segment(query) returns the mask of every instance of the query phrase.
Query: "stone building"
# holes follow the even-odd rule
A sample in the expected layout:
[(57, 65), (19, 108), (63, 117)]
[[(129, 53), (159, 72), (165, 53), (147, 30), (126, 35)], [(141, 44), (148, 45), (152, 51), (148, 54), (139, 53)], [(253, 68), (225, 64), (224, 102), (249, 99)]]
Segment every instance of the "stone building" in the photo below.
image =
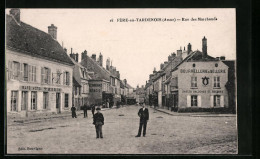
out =
[(33, 116), (44, 115), (50, 113), (60, 113), (66, 111), (70, 111), (70, 107), (72, 106), (72, 83), (73, 63), (56, 39), (57, 37), (57, 27), (52, 24), (48, 29), (49, 34), (44, 32), (25, 23), (20, 20), (20, 9), (10, 9), (10, 15), (6, 15), (6, 85), (6, 105), (8, 116), (12, 115), (25, 116)]
[(73, 87), (72, 100), (72, 104), (78, 109), (86, 103), (87, 104), (89, 104), (89, 81), (91, 78), (89, 75), (89, 73), (85, 67), (78, 63), (78, 53), (74, 54), (71, 48), (71, 52), (70, 55), (71, 59), (74, 64), (73, 71)]

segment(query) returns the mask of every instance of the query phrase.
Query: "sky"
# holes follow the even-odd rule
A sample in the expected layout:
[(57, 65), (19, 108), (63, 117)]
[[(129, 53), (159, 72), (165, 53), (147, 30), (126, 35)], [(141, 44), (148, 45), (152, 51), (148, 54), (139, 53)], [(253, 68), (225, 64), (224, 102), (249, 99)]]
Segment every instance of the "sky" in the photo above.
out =
[[(57, 41), (67, 49), (69, 54), (72, 47), (74, 53), (80, 53), (86, 50), (89, 57), (93, 54), (97, 55), (101, 52), (103, 56), (103, 66), (105, 66), (107, 58), (110, 58), (114, 67), (119, 70), (121, 79), (126, 79), (129, 84), (134, 87), (144, 85), (155, 67), (159, 71), (160, 64), (167, 60), (170, 54), (181, 48), (187, 48), (187, 44), (191, 43), (193, 51), (198, 50), (202, 50), (202, 39), (205, 35), (207, 39), (208, 55), (215, 57), (225, 56), (227, 60), (236, 60), (236, 32), (235, 9), (21, 9), (21, 21), (48, 33), (48, 26), (54, 24), (57, 28)], [(180, 21), (153, 21), (147, 22), (141, 21), (129, 22), (117, 22), (118, 18), (139, 19), (143, 18), (180, 19)], [(210, 21), (199, 21), (198, 18), (210, 18), (215, 19)], [(9, 14), (10, 9), (6, 9), (6, 14)], [(189, 19), (189, 21), (183, 21), (182, 18)], [(191, 18), (197, 19), (197, 21), (191, 21)]]

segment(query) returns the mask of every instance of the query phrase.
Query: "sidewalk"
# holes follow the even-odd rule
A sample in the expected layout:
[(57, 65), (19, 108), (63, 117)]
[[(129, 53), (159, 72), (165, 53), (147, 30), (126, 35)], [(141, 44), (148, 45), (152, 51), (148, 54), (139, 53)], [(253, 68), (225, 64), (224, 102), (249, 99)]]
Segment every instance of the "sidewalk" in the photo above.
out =
[[(13, 125), (14, 123), (18, 124), (21, 123), (25, 124), (39, 122), (42, 120), (47, 120), (56, 118), (60, 118), (71, 117), (71, 111), (67, 111), (69, 112), (64, 112), (60, 114), (50, 114), (46, 116), (29, 117), (19, 117), (13, 118), (7, 117), (7, 125)], [(76, 112), (77, 116), (79, 116), (83, 115), (83, 110), (77, 110)], [(109, 110), (114, 109), (117, 107), (115, 106), (111, 107), (113, 108), (102, 108), (101, 111), (105, 111)], [(88, 110), (88, 115), (90, 111), (91, 114), (91, 110)]]
[(156, 111), (158, 111), (169, 115), (176, 116), (184, 116), (199, 117), (236, 117), (236, 114), (219, 114), (208, 112), (192, 112), (182, 113), (174, 112), (165, 108), (155, 108), (152, 106), (153, 107), (148, 106), (151, 108), (152, 108)]

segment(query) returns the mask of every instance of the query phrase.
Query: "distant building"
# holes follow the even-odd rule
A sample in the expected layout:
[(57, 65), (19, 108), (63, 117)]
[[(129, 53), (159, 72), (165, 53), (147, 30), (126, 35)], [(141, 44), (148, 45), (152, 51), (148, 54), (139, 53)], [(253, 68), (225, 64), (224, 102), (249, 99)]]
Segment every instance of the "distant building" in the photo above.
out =
[(57, 27), (52, 24), (48, 29), (49, 34), (46, 33), (25, 23), (20, 20), (20, 9), (10, 9), (10, 15), (6, 15), (6, 64), (7, 62), (6, 71), (6, 77), (7, 83), (6, 87), (7, 91), (7, 96), (6, 105), (8, 116), (16, 115), (23, 116), (35, 116), (44, 115), (50, 113), (60, 113), (66, 111), (70, 111), (70, 107), (72, 106), (72, 83), (73, 63), (66, 53), (66, 52), (57, 41)]
[(74, 64), (73, 73), (73, 85), (72, 104), (79, 110), (81, 106), (82, 106), (85, 104), (89, 105), (89, 81), (91, 78), (89, 75), (89, 73), (85, 67), (78, 63), (78, 54), (73, 54), (71, 48), (71, 53), (70, 55), (71, 59)]

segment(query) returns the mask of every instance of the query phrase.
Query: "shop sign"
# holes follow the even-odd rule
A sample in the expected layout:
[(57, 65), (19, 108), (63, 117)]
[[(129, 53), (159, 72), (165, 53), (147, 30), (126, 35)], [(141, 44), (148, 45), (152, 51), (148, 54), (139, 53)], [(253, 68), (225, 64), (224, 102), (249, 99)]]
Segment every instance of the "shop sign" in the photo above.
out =
[(57, 88), (45, 87), (29, 86), (20, 86), (20, 89), (23, 90), (38, 91), (48, 91), (61, 92), (61, 88)]
[(226, 70), (224, 69), (180, 69), (180, 73), (226, 73)]
[(225, 92), (222, 90), (182, 90), (182, 93), (190, 93), (188, 94), (195, 93), (203, 94), (212, 93), (217, 93), (222, 94)]

